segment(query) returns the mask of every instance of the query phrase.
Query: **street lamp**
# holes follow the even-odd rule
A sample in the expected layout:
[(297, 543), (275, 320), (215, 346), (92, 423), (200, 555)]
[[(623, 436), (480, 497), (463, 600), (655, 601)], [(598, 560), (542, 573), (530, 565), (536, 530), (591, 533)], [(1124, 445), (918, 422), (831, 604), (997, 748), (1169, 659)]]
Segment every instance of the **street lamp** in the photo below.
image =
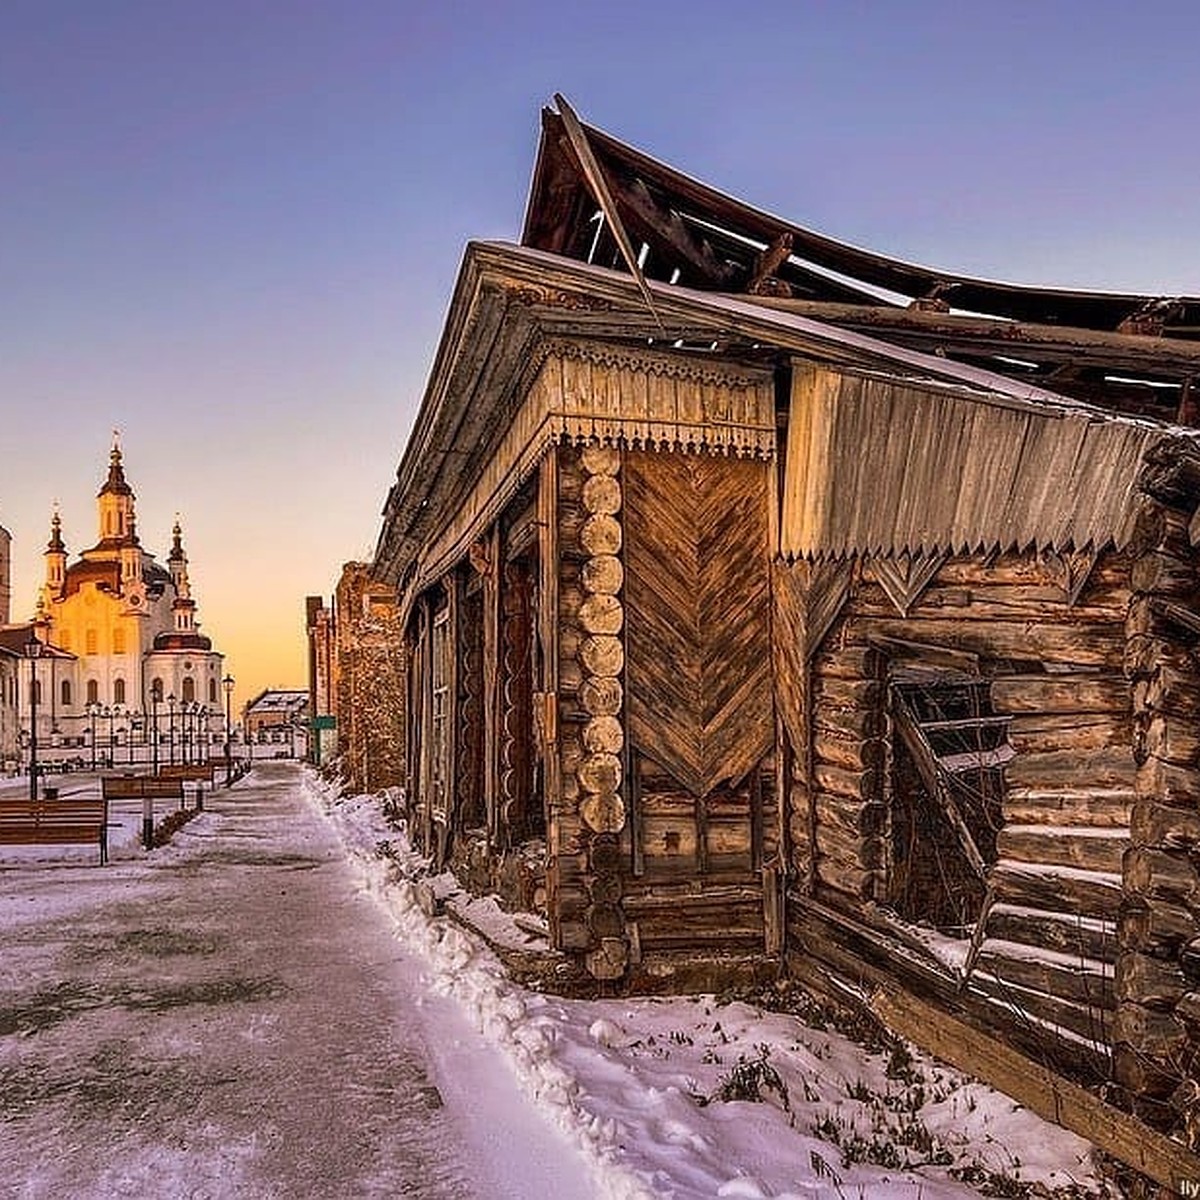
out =
[(169, 711), (169, 745), (170, 765), (175, 766), (175, 706), (176, 700), (173, 692), (167, 696), (167, 700)]
[(196, 761), (202, 764), (208, 763), (209, 758), (209, 724), (210, 710), (207, 705), (201, 705), (198, 714), (198, 733)]
[(30, 640), (24, 646), (25, 655), (30, 661), (30, 763), (29, 792), (31, 802), (36, 802), (38, 793), (37, 782), (37, 707), (38, 693), (36, 666), (43, 649), (43, 644), (36, 636), (31, 630)]
[(114, 709), (108, 705), (105, 705), (102, 710), (102, 715), (108, 720), (108, 745), (106, 766), (112, 767), (114, 763)]
[(231, 699), (235, 681), (231, 674), (227, 674), (222, 681), (225, 695), (225, 749), (226, 771), (226, 786), (230, 787), (232, 783), (231, 738)]
[(158, 710), (161, 699), (160, 689), (152, 686), (151, 695), (152, 754), (152, 773), (157, 777), (159, 769), (159, 737)]
[(96, 720), (100, 710), (99, 702), (89, 702), (85, 707), (89, 718), (90, 734), (90, 769), (94, 772), (96, 768)]

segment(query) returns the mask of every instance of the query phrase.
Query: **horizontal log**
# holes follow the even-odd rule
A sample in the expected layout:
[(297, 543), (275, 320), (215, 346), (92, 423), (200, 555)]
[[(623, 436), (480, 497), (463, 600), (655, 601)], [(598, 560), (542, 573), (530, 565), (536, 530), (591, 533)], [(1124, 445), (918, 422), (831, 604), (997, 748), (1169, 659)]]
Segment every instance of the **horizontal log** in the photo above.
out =
[(622, 529), (620, 523), (613, 516), (606, 514), (592, 514), (583, 522), (579, 532), (579, 544), (591, 556), (618, 554), (622, 543)]
[(1022, 1024), (1035, 1022), (1069, 1032), (1085, 1040), (1103, 1054), (1110, 1042), (1113, 1010), (1091, 1003), (1082, 1003), (1022, 986), (1010, 979), (999, 979), (983, 973), (972, 974), (971, 987), (1015, 1013)]
[[(1067, 593), (1061, 585), (1028, 585), (973, 588), (937, 586), (927, 588), (909, 609), (908, 618), (914, 621), (949, 619), (970, 623), (1034, 620), (1051, 620), (1075, 628), (1096, 623), (1118, 624), (1124, 622), (1128, 591), (1116, 591), (1105, 597), (1090, 595), (1087, 603), (1068, 604)], [(852, 602), (853, 616), (868, 620), (893, 617), (898, 610), (882, 588), (871, 585), (858, 587)]]
[(1135, 783), (1138, 794), (1147, 797), (1152, 797), (1167, 805), (1183, 808), (1193, 807), (1200, 796), (1200, 771), (1164, 762), (1154, 758), (1148, 758), (1137, 769)]
[(619, 833), (625, 826), (625, 808), (621, 797), (614, 792), (585, 794), (579, 803), (579, 812), (586, 826), (595, 833)]
[(1122, 658), (1122, 668), (1126, 677), (1132, 680), (1144, 676), (1150, 676), (1165, 666), (1170, 666), (1183, 672), (1192, 672), (1195, 668), (1195, 660), (1189, 647), (1180, 644), (1172, 637), (1155, 634), (1130, 631), (1127, 636)]
[(1114, 983), (1116, 994), (1120, 1000), (1160, 1009), (1173, 1009), (1188, 990), (1187, 980), (1177, 965), (1140, 953), (1128, 952), (1120, 955), (1115, 968)]
[(1124, 859), (1124, 878), (1126, 888), (1134, 895), (1151, 902), (1164, 901), (1193, 905), (1200, 901), (1200, 878), (1195, 867), (1184, 853), (1133, 846)]
[(1156, 1010), (1133, 1002), (1124, 1001), (1118, 1007), (1112, 1028), (1113, 1041), (1129, 1047), (1140, 1056), (1164, 1062), (1177, 1058), (1187, 1046), (1188, 1034), (1185, 1025), (1170, 1013)]
[(1011, 786), (1043, 789), (1101, 787), (1107, 788), (1132, 786), (1135, 778), (1136, 765), (1129, 751), (1119, 749), (1096, 750), (1083, 756), (1067, 751), (1018, 755), (1006, 765), (1006, 778)]
[(1002, 1090), (1044, 1118), (1064, 1126), (1163, 1186), (1179, 1190), (1182, 1181), (1200, 1178), (1200, 1161), (1182, 1146), (1162, 1136), (1088, 1092), (1014, 1050), (1009, 1043), (981, 1031), (894, 987), (876, 992), (870, 1006), (889, 1026), (928, 1052)]
[(580, 580), (583, 589), (589, 592), (610, 595), (615, 595), (620, 592), (624, 579), (623, 567), (619, 559), (613, 555), (598, 555), (588, 559), (583, 565)]
[(1196, 591), (1197, 577), (1194, 564), (1188, 559), (1180, 557), (1162, 549), (1156, 549), (1143, 554), (1133, 561), (1130, 572), (1130, 584), (1133, 592), (1180, 597), (1189, 597)]
[(1077, 753), (1119, 747), (1127, 752), (1132, 740), (1132, 721), (1130, 717), (1088, 713), (1039, 715), (1029, 714), (1013, 717), (1008, 729), (1008, 741), (1018, 753), (1042, 753), (1066, 750)]
[(1045, 789), (1033, 787), (1009, 787), (1003, 800), (1003, 811), (1005, 822), (1016, 825), (1030, 825), (1034, 824), (1080, 826), (1086, 825), (1104, 828), (1128, 827), (1136, 794), (1133, 788), (1077, 788)]
[(578, 764), (577, 773), (581, 787), (587, 792), (599, 794), (615, 792), (620, 785), (621, 767), (619, 758), (613, 753), (593, 753), (588, 755)]
[(884, 760), (884, 746), (881, 739), (856, 740), (831, 734), (829, 730), (818, 727), (814, 729), (813, 752), (816, 759), (857, 772), (868, 770), (880, 771)]
[(579, 689), (580, 706), (591, 716), (614, 716), (620, 712), (623, 700), (623, 688), (619, 679), (611, 676), (590, 676), (582, 682)]
[(887, 656), (878, 649), (868, 645), (847, 645), (834, 648), (824, 648), (817, 653), (811, 662), (814, 676), (855, 680), (870, 679), (881, 679), (886, 669)]
[(1146, 708), (1195, 719), (1200, 717), (1200, 671), (1180, 671), (1176, 663), (1163, 663), (1145, 683), (1139, 697)]
[(986, 935), (1003, 941), (1026, 944), (1061, 953), (1111, 963), (1115, 962), (1119, 948), (1114, 922), (1075, 915), (1015, 907), (1010, 905), (995, 905), (987, 917)]
[(992, 867), (990, 878), (995, 887), (998, 901), (1022, 907), (1028, 907), (1114, 920), (1122, 897), (1121, 876), (1066, 868), (1052, 868), (1001, 860)]
[[(618, 475), (621, 464), (621, 451), (614, 447), (595, 444), (588, 444), (581, 448), (579, 456), (579, 467), (588, 475)], [(583, 478), (577, 475), (581, 485)]]
[(1066, 999), (1102, 1010), (1112, 1010), (1115, 1006), (1112, 979), (1105, 974), (1108, 968), (1103, 964), (1088, 960), (1072, 961), (1065, 956), (1058, 959), (1029, 957), (1025, 947), (988, 940), (980, 952), (977, 962), (977, 971), (994, 976), (1000, 982), (1010, 983), (1027, 990)]
[(595, 676), (616, 677), (620, 675), (624, 665), (624, 651), (620, 639), (615, 636), (600, 634), (587, 637), (579, 647), (579, 659), (586, 671)]
[(1059, 827), (1042, 825), (1006, 826), (997, 834), (997, 855), (1012, 861), (1081, 868), (1086, 870), (1113, 873), (1121, 872), (1123, 854), (1129, 845), (1128, 833), (1120, 829), (1101, 829), (1086, 827)]
[(1124, 645), (1124, 632), (1122, 626), (1071, 625), (1056, 621), (973, 621), (938, 619), (916, 620), (864, 622), (867, 637), (875, 635), (927, 643), (970, 652), (989, 659), (1036, 660), (1043, 662), (1104, 667), (1114, 670), (1121, 667)]
[(588, 720), (582, 731), (582, 739), (585, 750), (589, 753), (600, 753), (619, 754), (624, 746), (624, 732), (621, 722), (613, 716), (598, 716)]
[(1122, 950), (1147, 953), (1159, 957), (1175, 958), (1200, 930), (1200, 924), (1195, 913), (1184, 904), (1158, 900), (1152, 903), (1130, 897), (1120, 908), (1117, 924), (1118, 942)]
[(813, 676), (813, 701), (815, 709), (843, 707), (849, 709), (877, 706), (882, 703), (885, 689), (881, 681), (873, 679), (849, 679), (834, 677)]
[(1200, 728), (1194, 720), (1159, 711), (1151, 716), (1141, 742), (1145, 754), (1167, 763), (1195, 768), (1200, 764)]
[(1200, 844), (1200, 795), (1198, 795), (1194, 806), (1185, 809), (1161, 804), (1151, 798), (1142, 799), (1134, 806), (1131, 818), (1130, 839), (1133, 845), (1152, 848), (1190, 851)]
[(850, 740), (859, 740), (883, 737), (886, 731), (886, 719), (882, 705), (865, 707), (834, 704), (824, 701), (816, 701), (813, 711), (813, 723), (815, 731), (828, 733), (835, 737)]
[(585, 510), (591, 514), (613, 515), (620, 511), (622, 499), (622, 488), (615, 478), (603, 475), (589, 476), (582, 486), (582, 503)]
[(857, 838), (882, 837), (886, 828), (888, 811), (886, 805), (879, 803), (863, 803), (819, 791), (815, 796), (817, 827), (830, 826), (842, 830), (845, 835)]
[(990, 691), (992, 707), (997, 713), (1026, 714), (1123, 713), (1130, 710), (1129, 684), (1122, 676), (1097, 673), (1071, 674), (1046, 674), (999, 677), (993, 680)]
[(837, 862), (852, 868), (873, 871), (882, 867), (884, 856), (883, 841), (879, 838), (865, 838), (846, 831), (839, 826), (827, 823), (817, 825), (816, 837), (818, 854), (828, 862)]
[(862, 801), (877, 800), (881, 793), (881, 775), (873, 769), (852, 770), (819, 761), (813, 763), (813, 781), (815, 790), (828, 792), (836, 795)]
[(873, 899), (878, 886), (879, 874), (875, 870), (853, 867), (834, 859), (818, 856), (815, 863), (815, 870), (820, 894), (832, 893), (849, 898), (856, 904), (863, 900)]
[(624, 608), (619, 598), (612, 594), (592, 593), (587, 596), (580, 606), (578, 616), (580, 624), (585, 632), (592, 635), (615, 635), (621, 632), (624, 620)]

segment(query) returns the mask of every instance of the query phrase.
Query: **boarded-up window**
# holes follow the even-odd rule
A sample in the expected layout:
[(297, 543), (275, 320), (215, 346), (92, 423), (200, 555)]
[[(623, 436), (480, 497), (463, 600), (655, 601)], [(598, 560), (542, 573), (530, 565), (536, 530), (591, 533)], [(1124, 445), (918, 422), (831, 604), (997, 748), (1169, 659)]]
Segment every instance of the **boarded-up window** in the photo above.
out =
[(985, 873), (996, 860), (996, 838), (1002, 823), (1003, 767), (1013, 753), (1007, 741), (1007, 719), (993, 714), (987, 682), (982, 680), (928, 677), (894, 681), (892, 688), (891, 858), (888, 885), (889, 901), (905, 919), (927, 922), (953, 935), (965, 936), (978, 918), (985, 891)]

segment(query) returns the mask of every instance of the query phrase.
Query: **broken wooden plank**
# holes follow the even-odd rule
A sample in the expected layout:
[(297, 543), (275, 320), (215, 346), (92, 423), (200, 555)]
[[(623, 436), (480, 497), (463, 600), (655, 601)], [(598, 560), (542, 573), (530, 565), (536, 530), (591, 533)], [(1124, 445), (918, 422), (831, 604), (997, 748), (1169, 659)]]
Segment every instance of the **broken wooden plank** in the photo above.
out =
[(1047, 1120), (1070, 1130), (1154, 1181), (1183, 1195), (1200, 1188), (1200, 1159), (1181, 1145), (1115, 1108), (987, 1034), (897, 988), (879, 988), (872, 997), (871, 1010), (892, 1029), (931, 1054), (1005, 1092)]

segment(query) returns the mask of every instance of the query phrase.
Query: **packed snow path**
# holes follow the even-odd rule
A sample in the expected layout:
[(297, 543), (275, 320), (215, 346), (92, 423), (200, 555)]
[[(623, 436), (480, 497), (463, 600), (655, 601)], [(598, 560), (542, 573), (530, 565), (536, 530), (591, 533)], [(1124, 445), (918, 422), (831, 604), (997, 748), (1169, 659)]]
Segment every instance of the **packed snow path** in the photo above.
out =
[(363, 897), (331, 829), (299, 795), (295, 767), (266, 765), (234, 789), (210, 794), (207, 813), (178, 832), (171, 847), (95, 867), (95, 854), (0, 864), (0, 1191), (4, 1197), (220, 1197), (405, 1195), (418, 1197), (585, 1196), (591, 1194), (581, 1160), (549, 1125), (529, 1111), (499, 1058), (483, 1092), (455, 1084), (455, 1063), (470, 1055), (473, 1078), (493, 1050), (483, 1044), (451, 1003), (427, 998), (418, 971), (375, 904)]

